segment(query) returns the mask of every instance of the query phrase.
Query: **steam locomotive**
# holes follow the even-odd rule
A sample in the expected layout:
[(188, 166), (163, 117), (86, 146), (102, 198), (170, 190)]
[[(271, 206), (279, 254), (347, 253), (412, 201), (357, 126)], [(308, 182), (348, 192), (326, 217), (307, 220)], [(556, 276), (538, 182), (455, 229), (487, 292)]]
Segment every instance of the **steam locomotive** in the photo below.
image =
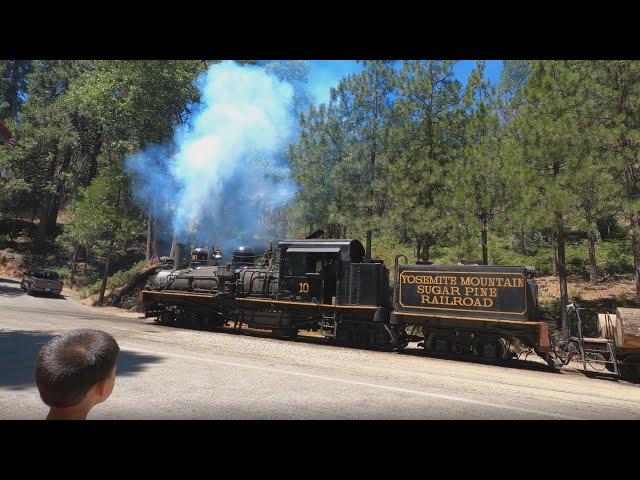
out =
[(537, 290), (530, 270), (523, 267), (504, 267), (469, 265), (437, 266), (425, 264), (409, 265), (404, 255), (397, 255), (394, 263), (393, 288), (390, 288), (390, 273), (381, 260), (366, 258), (363, 244), (355, 239), (319, 239), (320, 231), (304, 239), (281, 241), (275, 251), (271, 247), (258, 257), (252, 249), (240, 248), (234, 251), (230, 262), (222, 263), (220, 254), (211, 259), (205, 249), (193, 249), (190, 264), (181, 269), (182, 246), (177, 249), (172, 268), (160, 272), (152, 283), (139, 294), (147, 317), (153, 317), (159, 324), (208, 329), (230, 325), (237, 329), (245, 327), (270, 330), (279, 337), (295, 337), (300, 330), (317, 331), (329, 341), (341, 345), (389, 350), (402, 350), (411, 341), (421, 341), (426, 350), (436, 353), (468, 353), (481, 357), (505, 359), (513, 357), (516, 345), (534, 350), (545, 359), (550, 351), (550, 339), (547, 324), (537, 321)]

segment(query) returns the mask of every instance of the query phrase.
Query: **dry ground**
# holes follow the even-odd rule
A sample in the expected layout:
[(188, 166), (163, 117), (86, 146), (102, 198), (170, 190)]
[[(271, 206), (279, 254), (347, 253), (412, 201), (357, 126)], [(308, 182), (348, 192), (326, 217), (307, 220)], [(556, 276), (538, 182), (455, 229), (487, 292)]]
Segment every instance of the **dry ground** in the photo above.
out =
[[(575, 301), (581, 306), (598, 310), (604, 310), (613, 309), (619, 306), (634, 306), (635, 287), (635, 283), (632, 279), (624, 278), (620, 278), (608, 279), (595, 285), (590, 284), (588, 281), (578, 277), (570, 277), (568, 283), (570, 301)], [(535, 278), (539, 288), (539, 299), (541, 303), (547, 302), (551, 300), (558, 299), (560, 295), (558, 278), (555, 276), (544, 276)]]

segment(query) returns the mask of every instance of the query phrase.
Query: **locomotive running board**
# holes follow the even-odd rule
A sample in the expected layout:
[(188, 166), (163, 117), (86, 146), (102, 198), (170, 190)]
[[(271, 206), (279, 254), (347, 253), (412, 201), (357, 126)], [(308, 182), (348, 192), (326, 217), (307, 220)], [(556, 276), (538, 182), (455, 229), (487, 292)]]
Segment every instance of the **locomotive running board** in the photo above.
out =
[[(270, 299), (257, 298), (235, 297), (234, 300), (240, 302), (261, 303), (291, 305), (328, 309), (330, 308), (368, 310), (375, 311), (379, 307), (375, 306), (341, 305), (321, 304), (306, 302), (300, 302)], [(174, 292), (158, 291), (142, 290), (139, 295), (140, 300), (143, 301), (145, 297), (154, 297), (159, 299), (169, 297), (184, 297), (204, 299), (213, 299), (219, 297), (215, 294), (186, 292)]]
[(328, 308), (335, 309), (335, 308), (342, 309), (353, 309), (370, 310), (374, 311), (379, 308), (376, 306), (369, 306), (347, 305), (315, 304), (317, 303), (288, 301), (271, 299), (264, 299), (240, 297), (235, 297), (234, 300), (244, 302), (264, 303), (275, 304), (283, 304), (300, 306), (317, 307), (328, 309)]

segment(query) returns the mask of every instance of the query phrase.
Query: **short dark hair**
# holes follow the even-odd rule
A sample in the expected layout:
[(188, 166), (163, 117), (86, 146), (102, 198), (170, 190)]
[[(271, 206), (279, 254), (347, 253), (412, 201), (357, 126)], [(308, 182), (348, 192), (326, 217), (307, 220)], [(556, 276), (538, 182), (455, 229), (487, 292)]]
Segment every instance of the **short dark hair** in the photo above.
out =
[(36, 383), (44, 403), (52, 407), (66, 407), (78, 404), (85, 398), (89, 390), (99, 382), (106, 379), (115, 366), (120, 348), (115, 339), (110, 335), (102, 331), (90, 329), (76, 329), (51, 339), (40, 351), (37, 359), (35, 371)]

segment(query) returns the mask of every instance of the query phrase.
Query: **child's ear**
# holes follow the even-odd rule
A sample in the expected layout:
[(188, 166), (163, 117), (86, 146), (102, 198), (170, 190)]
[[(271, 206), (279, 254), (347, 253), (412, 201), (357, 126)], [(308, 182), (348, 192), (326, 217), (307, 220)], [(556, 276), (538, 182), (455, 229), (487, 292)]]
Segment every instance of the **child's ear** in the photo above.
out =
[(100, 398), (104, 398), (107, 391), (108, 384), (109, 378), (106, 379), (99, 382), (95, 385), (96, 392)]

